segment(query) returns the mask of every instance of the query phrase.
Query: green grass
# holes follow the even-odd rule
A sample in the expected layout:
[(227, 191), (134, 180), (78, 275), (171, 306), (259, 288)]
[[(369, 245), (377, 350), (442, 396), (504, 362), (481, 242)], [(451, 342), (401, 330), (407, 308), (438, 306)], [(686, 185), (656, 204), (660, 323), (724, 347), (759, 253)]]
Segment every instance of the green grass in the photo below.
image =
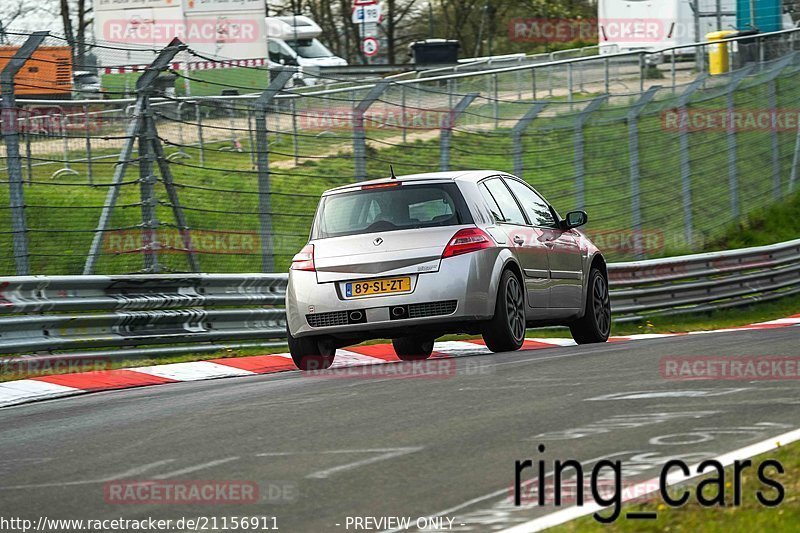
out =
[[(548, 530), (557, 533), (593, 531), (614, 532), (644, 531), (697, 532), (707, 533), (737, 531), (747, 532), (764, 531), (786, 532), (797, 531), (800, 519), (800, 443), (795, 442), (751, 459), (754, 467), (745, 470), (742, 476), (742, 506), (733, 506), (733, 470), (729, 467), (725, 472), (725, 498), (728, 506), (707, 508), (700, 506), (695, 496), (699, 481), (685, 486), (691, 488), (692, 496), (687, 504), (678, 508), (670, 508), (655, 496), (651, 501), (623, 506), (622, 516), (612, 525), (600, 525), (589, 515)], [(778, 507), (770, 508), (761, 505), (756, 498), (756, 491), (762, 491), (765, 498), (776, 499), (777, 493), (774, 488), (762, 484), (757, 477), (757, 468), (765, 459), (774, 459), (782, 464), (785, 474), (777, 474), (771, 467), (768, 471), (768, 476), (783, 484), (786, 497)], [(657, 512), (657, 520), (625, 520), (624, 514), (631, 511)], [(705, 485), (703, 495), (712, 499), (716, 494), (715, 485)]]

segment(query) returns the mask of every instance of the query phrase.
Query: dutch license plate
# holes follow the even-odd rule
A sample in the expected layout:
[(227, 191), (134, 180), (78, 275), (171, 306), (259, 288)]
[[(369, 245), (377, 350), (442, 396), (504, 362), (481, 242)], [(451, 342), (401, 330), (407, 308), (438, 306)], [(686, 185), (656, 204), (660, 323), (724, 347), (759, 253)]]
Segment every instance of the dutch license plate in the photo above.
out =
[(411, 281), (410, 277), (393, 278), (365, 281), (347, 282), (345, 285), (345, 298), (354, 298), (386, 294), (410, 292), (411, 288)]

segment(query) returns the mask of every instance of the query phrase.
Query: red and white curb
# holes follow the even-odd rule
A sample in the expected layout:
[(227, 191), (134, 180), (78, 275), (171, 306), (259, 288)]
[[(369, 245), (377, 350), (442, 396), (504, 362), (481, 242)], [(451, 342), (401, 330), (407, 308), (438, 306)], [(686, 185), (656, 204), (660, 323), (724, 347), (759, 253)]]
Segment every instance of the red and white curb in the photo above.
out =
[[(86, 393), (181, 382), (275, 373), (296, 370), (289, 353), (275, 354), (168, 364), (151, 366), (42, 376), (13, 381), (0, 382), (0, 408), (35, 401), (62, 397)], [(356, 346), (338, 350), (333, 368), (338, 368), (399, 362), (390, 344)], [(790, 317), (733, 328), (685, 333), (631, 335), (609, 338), (612, 343), (692, 334), (778, 328), (800, 325), (800, 314)], [(434, 349), (437, 354), (451, 357), (487, 354), (491, 353), (479, 340), (466, 341), (445, 341), (436, 343)], [(526, 338), (522, 350), (531, 350), (576, 345), (572, 339), (562, 338)]]

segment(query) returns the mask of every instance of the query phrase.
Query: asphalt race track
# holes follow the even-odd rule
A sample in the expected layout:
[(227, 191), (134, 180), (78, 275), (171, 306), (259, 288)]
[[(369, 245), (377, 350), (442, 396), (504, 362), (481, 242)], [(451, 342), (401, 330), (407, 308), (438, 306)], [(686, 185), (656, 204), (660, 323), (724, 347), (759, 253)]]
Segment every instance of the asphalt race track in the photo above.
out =
[[(453, 519), (453, 531), (489, 531), (502, 529), (554, 511), (554, 507), (512, 506), (515, 459), (576, 459), (589, 466), (599, 459), (620, 459), (624, 467), (624, 484), (654, 477), (668, 458), (677, 457), (691, 464), (800, 427), (800, 384), (796, 381), (692, 381), (663, 379), (659, 366), (665, 356), (800, 356), (800, 327), (692, 335), (589, 346), (562, 347), (523, 352), (458, 358), (456, 371), (422, 378), (372, 377), (304, 377), (299, 372), (176, 384), (87, 395), (0, 409), (0, 504), (4, 514), (27, 518), (171, 518), (213, 516), (274, 516), (281, 532), (347, 531), (348, 517), (416, 517), (442, 515)], [(108, 482), (122, 478), (132, 480), (250, 481), (259, 485), (259, 503), (241, 504), (108, 503)]]

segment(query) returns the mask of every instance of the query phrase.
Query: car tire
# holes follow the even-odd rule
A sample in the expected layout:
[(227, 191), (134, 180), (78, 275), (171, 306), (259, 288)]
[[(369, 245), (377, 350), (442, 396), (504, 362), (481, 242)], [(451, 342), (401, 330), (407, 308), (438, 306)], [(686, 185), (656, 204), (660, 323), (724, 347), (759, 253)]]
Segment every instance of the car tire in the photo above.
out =
[(287, 336), (290, 354), (297, 368), (304, 371), (324, 370), (330, 367), (334, 361), (336, 349), (334, 344), (331, 340), (324, 337), (314, 336), (296, 338), (291, 335), (287, 328)]
[(403, 361), (417, 361), (429, 359), (433, 351), (434, 339), (422, 339), (415, 337), (401, 337), (392, 339), (392, 344), (397, 357)]
[(585, 303), (584, 316), (569, 325), (573, 339), (579, 344), (585, 344), (606, 342), (610, 334), (611, 323), (610, 300), (608, 290), (608, 280), (600, 270), (593, 267), (590, 272)]
[(523, 285), (518, 278), (511, 270), (505, 270), (502, 275), (498, 286), (496, 306), (494, 316), (485, 326), (482, 336), (487, 347), (493, 352), (516, 351), (522, 347), (526, 331), (525, 310), (525, 301)]

